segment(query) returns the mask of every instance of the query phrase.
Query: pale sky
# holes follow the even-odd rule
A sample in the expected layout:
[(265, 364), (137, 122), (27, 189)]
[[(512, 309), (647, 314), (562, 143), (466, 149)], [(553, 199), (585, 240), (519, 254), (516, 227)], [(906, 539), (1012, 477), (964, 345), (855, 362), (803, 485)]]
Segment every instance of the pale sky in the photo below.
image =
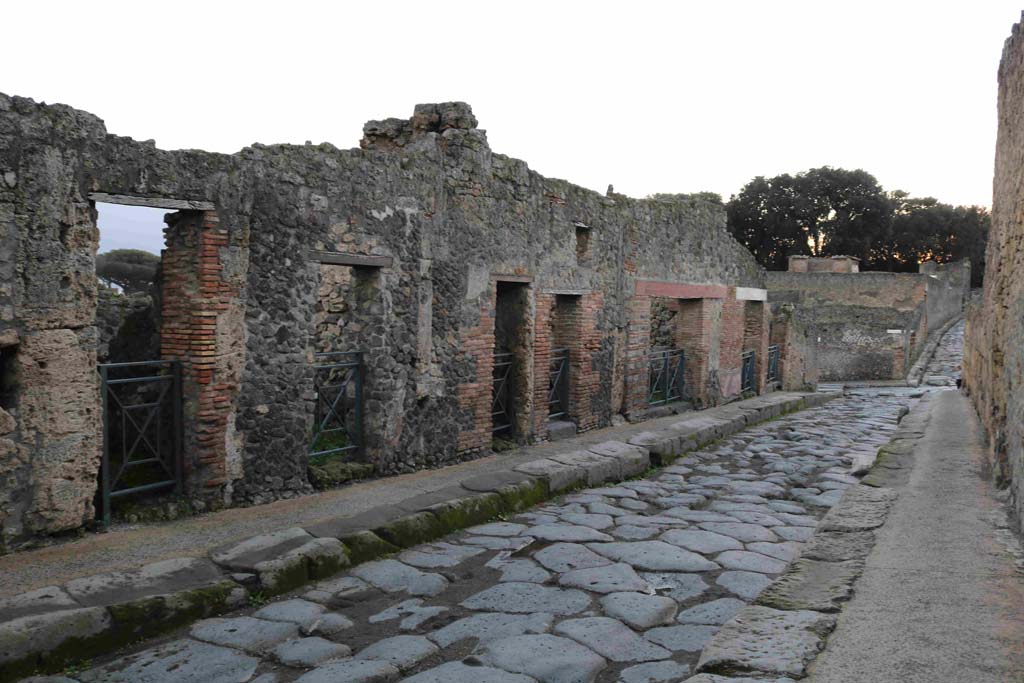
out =
[(5, 2), (2, 11), (4, 54), (0, 92), (73, 105), (102, 117), (110, 132), (155, 141), (161, 149), (196, 148), (230, 153), (254, 142), (330, 142), (342, 148), (357, 146), (365, 120), (410, 116), (416, 102), (469, 101), (495, 151), (525, 160), (534, 170), (603, 192), (609, 183), (624, 194), (713, 191), (727, 199), (755, 176), (797, 172), (821, 165), (867, 169), (886, 187), (955, 204), (990, 205), (996, 118), (996, 72), (1003, 42), (1023, 5), (1002, 0), (963, 2), (870, 1), (760, 2), (608, 2), (528, 1), (443, 4), (392, 0), (385, 2), (58, 2)]

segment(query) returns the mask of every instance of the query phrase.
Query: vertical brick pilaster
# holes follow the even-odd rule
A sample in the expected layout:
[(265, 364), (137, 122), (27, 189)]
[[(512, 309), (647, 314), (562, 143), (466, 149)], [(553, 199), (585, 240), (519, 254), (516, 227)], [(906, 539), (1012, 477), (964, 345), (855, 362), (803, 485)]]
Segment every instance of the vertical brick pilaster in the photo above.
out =
[(482, 451), (490, 448), (492, 424), (491, 414), (493, 383), (493, 359), (495, 339), (496, 289), (492, 282), (490, 292), (480, 310), (480, 321), (476, 326), (461, 330), (461, 352), (474, 363), (476, 371), (474, 381), (458, 385), (457, 394), (460, 407), (472, 414), (472, 425), (459, 433), (457, 440), (457, 450), (461, 453)]
[(739, 395), (741, 390), (741, 373), (742, 363), (741, 356), (743, 348), (745, 324), (744, 313), (744, 302), (736, 299), (735, 287), (729, 287), (728, 292), (722, 303), (721, 332), (720, 330), (718, 374), (721, 394), (724, 399), (734, 398)]
[(627, 321), (626, 370), (625, 385), (624, 410), (627, 414), (641, 411), (647, 408), (647, 402), (650, 378), (650, 372), (648, 360), (650, 349), (651, 307), (651, 296), (638, 294), (630, 298), (626, 303)]

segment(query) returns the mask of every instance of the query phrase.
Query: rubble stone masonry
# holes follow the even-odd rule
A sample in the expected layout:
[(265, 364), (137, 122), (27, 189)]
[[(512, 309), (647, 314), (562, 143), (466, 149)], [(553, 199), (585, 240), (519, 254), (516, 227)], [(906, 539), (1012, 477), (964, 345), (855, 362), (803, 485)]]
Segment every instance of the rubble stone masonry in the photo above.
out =
[[(523, 162), (493, 152), (467, 104), (418, 105), (412, 118), (368, 122), (360, 148), (344, 150), (330, 145), (254, 145), (231, 155), (157, 149), (153, 144), (110, 135), (97, 117), (63, 105), (47, 105), (0, 94), (0, 548), (13, 547), (28, 537), (76, 528), (92, 519), (99, 458), (100, 402), (96, 371), (96, 200), (128, 201), (170, 208), (162, 275), (161, 356), (183, 363), (186, 491), (191, 497), (223, 504), (257, 503), (308, 492), (307, 460), (313, 420), (313, 356), (326, 311), (344, 311), (345, 321), (332, 321), (343, 349), (364, 352), (365, 457), (380, 474), (406, 472), (480, 456), (490, 451), (492, 379), (498, 285), (518, 282), (527, 301), (519, 343), (516, 418), (521, 442), (547, 439), (547, 373), (553, 343), (571, 348), (570, 418), (580, 432), (609, 424), (620, 413), (640, 420), (646, 409), (652, 297), (679, 299), (680, 346), (686, 348), (695, 403), (707, 405), (737, 397), (744, 330), (751, 330), (735, 288), (765, 288), (765, 273), (725, 229), (725, 207), (701, 194), (632, 199), (615, 193), (604, 195), (535, 173)], [(337, 290), (324, 291), (325, 263), (352, 267), (352, 277), (337, 285), (354, 299), (340, 307)], [(762, 323), (757, 349), (763, 355), (768, 327)]]

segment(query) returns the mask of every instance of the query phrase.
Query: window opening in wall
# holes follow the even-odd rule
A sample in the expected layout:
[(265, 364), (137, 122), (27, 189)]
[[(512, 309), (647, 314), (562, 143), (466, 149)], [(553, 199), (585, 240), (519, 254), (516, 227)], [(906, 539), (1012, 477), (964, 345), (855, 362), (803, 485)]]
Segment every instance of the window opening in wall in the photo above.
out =
[(577, 261), (583, 262), (590, 258), (590, 247), (591, 231), (589, 226), (580, 222), (575, 222), (576, 251)]
[(492, 421), (493, 449), (503, 450), (518, 444), (525, 438), (528, 428), (526, 421), (527, 394), (529, 390), (528, 361), (531, 352), (527, 321), (530, 307), (529, 288), (525, 283), (498, 281), (496, 286), (495, 333), (492, 400)]

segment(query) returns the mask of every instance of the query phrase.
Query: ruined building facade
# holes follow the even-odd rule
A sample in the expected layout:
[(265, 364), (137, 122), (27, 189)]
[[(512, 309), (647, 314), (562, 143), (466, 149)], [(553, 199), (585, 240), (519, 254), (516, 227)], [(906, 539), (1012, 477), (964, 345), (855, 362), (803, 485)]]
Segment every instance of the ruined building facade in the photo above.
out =
[(824, 257), (790, 256), (788, 272), (768, 272), (768, 288), (773, 302), (794, 304), (817, 344), (817, 365), (822, 381), (875, 380), (899, 380), (905, 377), (924, 347), (928, 336), (961, 314), (970, 293), (970, 263), (965, 260), (947, 264), (921, 263), (919, 273), (860, 272), (858, 258), (846, 256)]
[(1009, 486), (1018, 520), (1024, 519), (1024, 220), (1024, 64), (1024, 31), (1021, 24), (1016, 24), (1004, 47), (999, 71), (998, 120), (991, 230), (986, 251), (986, 271), (981, 302), (970, 305), (967, 318), (963, 367), (963, 381), (988, 435), (990, 468), (999, 484)]
[[(674, 196), (643, 200), (600, 194), (532, 172), (524, 162), (493, 153), (467, 105), (419, 105), (411, 120), (390, 119), (366, 124), (361, 149), (340, 150), (330, 145), (255, 145), (232, 155), (163, 149), (107, 133), (101, 120), (83, 111), (0, 95), (0, 529), (7, 548), (30, 536), (72, 529), (93, 519), (102, 446), (104, 405), (97, 368), (96, 202), (134, 203), (168, 209), (159, 296), (160, 358), (180, 362), (182, 487), (188, 498), (220, 504), (256, 503), (311, 490), (307, 472), (318, 394), (314, 389), (318, 353), (358, 352), (362, 421), (358, 455), (382, 475), (440, 465), (490, 453), (498, 419), (505, 442), (526, 443), (611, 424), (618, 415), (638, 420), (679, 398), (699, 408), (767, 389), (769, 327), (764, 274), (746, 250), (726, 233), (724, 206), (701, 196)], [(662, 368), (674, 374), (678, 355), (686, 358), (675, 383), (655, 386)], [(569, 376), (558, 397), (551, 394), (555, 364)], [(502, 371), (506, 405), (498, 412), (494, 392)], [(158, 419), (172, 421), (172, 405)]]

